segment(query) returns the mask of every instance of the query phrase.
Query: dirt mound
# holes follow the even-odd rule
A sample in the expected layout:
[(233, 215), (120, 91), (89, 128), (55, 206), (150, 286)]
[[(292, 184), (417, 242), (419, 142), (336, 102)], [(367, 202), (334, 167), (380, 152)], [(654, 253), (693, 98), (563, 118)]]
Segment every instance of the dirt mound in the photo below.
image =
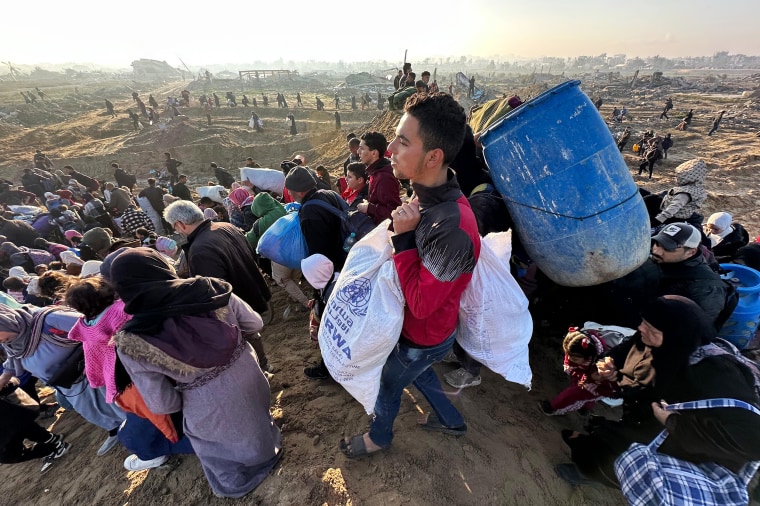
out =
[[(591, 487), (571, 488), (554, 475), (553, 465), (570, 460), (558, 432), (563, 428), (581, 429), (585, 421), (581, 416), (544, 417), (535, 404), (555, 394), (568, 382), (562, 371), (561, 333), (537, 325), (529, 350), (534, 379), (531, 393), (484, 369), (482, 385), (461, 391), (444, 387), (467, 421), (469, 434), (459, 439), (420, 431), (417, 418), (431, 409), (413, 387), (404, 391), (392, 449), (360, 461), (348, 461), (337, 448), (339, 438), (366, 430), (369, 419), (361, 407), (336, 383), (307, 381), (301, 370), (318, 358), (309, 341), (306, 315), (281, 316), (288, 303), (284, 291), (274, 288), (275, 320), (263, 330), (264, 341), (275, 371), (271, 384), (273, 415), (285, 434), (285, 456), (269, 478), (240, 504), (322, 505), (432, 505), (574, 504), (617, 505), (625, 502), (616, 490)], [(263, 132), (255, 133), (246, 127), (250, 108), (215, 108), (210, 126), (195, 100), (204, 83), (174, 82), (152, 87), (123, 80), (85, 84), (60, 84), (49, 90), (51, 111), (61, 108), (66, 119), (28, 115), (22, 122), (8, 113), (25, 108), (15, 83), (0, 82), (0, 131), (5, 141), (0, 147), (0, 171), (15, 175), (37, 147), (52, 156), (58, 168), (67, 163), (92, 174), (108, 175), (107, 166), (114, 159), (145, 178), (150, 167), (160, 165), (165, 150), (184, 162), (182, 169), (201, 180), (210, 177), (209, 161), (233, 168), (249, 155), (271, 167), (297, 153), (305, 153), (310, 165), (323, 164), (335, 174), (347, 155), (345, 134), (376, 130), (393, 139), (399, 113), (342, 110), (343, 128), (335, 131), (331, 110), (316, 112), (314, 102), (317, 92), (328, 105), (335, 79), (312, 76), (290, 83), (264, 83), (264, 89), (245, 89), (249, 97), (267, 92), (273, 102), (275, 88), (285, 93), (292, 107), (296, 91), (301, 91), (306, 110), (295, 110), (300, 134), (291, 137), (284, 124), (285, 111), (274, 106), (256, 110), (266, 124)], [(602, 115), (608, 118), (614, 106), (625, 104), (635, 121), (609, 125), (615, 134), (630, 126), (633, 140), (647, 129), (673, 134), (675, 144), (666, 160), (656, 167), (652, 180), (637, 176), (639, 159), (629, 150), (623, 154), (637, 184), (653, 192), (666, 190), (674, 185), (674, 167), (686, 160), (701, 156), (711, 168), (706, 182), (709, 196), (702, 213), (727, 210), (755, 236), (760, 234), (760, 196), (757, 189), (760, 149), (753, 125), (760, 124), (758, 108), (744, 106), (746, 99), (699, 93), (675, 93), (667, 87), (631, 91), (606, 85)], [(89, 425), (73, 412), (61, 412), (51, 428), (66, 435), (73, 448), (40, 479), (38, 461), (4, 467), (0, 491), (7, 504), (229, 504), (212, 496), (196, 457), (174, 457), (160, 468), (132, 474), (121, 467), (127, 452), (122, 447), (103, 457), (94, 456), (106, 433)], [(187, 117), (135, 133), (124, 111), (135, 106), (130, 95), (134, 85), (145, 100), (150, 92), (159, 100), (191, 88), (193, 105), (180, 111)], [(526, 100), (565, 78), (555, 75), (555, 81), (524, 76), (487, 83), (494, 97), (516, 93)], [(671, 121), (658, 121), (661, 96), (671, 93), (677, 106)], [(705, 136), (717, 106), (731, 110), (714, 136)], [(674, 130), (682, 114), (695, 108), (693, 125), (686, 133)], [(101, 106), (104, 97), (113, 101), (119, 116), (111, 118)], [(615, 418), (620, 412), (598, 406), (595, 413)], [(449, 372), (451, 365), (437, 364), (438, 373)], [(472, 103), (461, 97), (465, 110)], [(597, 94), (601, 87), (586, 91)]]

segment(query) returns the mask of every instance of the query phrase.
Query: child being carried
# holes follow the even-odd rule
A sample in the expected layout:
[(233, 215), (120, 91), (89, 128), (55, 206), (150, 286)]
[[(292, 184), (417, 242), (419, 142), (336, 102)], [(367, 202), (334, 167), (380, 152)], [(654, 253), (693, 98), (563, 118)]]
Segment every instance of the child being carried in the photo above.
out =
[(563, 340), (563, 347), (565, 354), (563, 367), (566, 374), (570, 376), (573, 384), (561, 392), (550, 401), (544, 400), (539, 403), (544, 414), (551, 416), (562, 415), (575, 411), (592, 409), (596, 401), (604, 397), (619, 397), (619, 388), (616, 382), (602, 379), (599, 373), (599, 368), (604, 369), (605, 360), (611, 360), (611, 357), (601, 357), (610, 348), (600, 333), (594, 330), (582, 330), (572, 326)]

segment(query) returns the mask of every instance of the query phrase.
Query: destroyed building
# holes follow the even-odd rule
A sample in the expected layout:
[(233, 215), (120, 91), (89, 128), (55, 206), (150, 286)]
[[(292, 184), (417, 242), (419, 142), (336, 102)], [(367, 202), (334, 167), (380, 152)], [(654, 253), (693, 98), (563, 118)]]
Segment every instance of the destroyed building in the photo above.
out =
[(181, 72), (178, 70), (172, 67), (164, 61), (160, 61), (147, 59), (141, 59), (132, 62), (131, 65), (132, 66), (135, 79), (150, 80), (161, 80), (181, 77)]

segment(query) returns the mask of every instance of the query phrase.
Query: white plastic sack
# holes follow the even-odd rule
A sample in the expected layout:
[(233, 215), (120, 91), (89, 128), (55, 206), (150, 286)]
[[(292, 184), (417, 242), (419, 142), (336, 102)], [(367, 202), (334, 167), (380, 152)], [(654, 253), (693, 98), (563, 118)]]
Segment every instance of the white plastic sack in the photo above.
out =
[(283, 191), (285, 180), (285, 176), (281, 170), (276, 170), (265, 168), (246, 168), (240, 168), (241, 181), (247, 180), (257, 187), (267, 191), (273, 192), (281, 195)]
[(45, 211), (43, 209), (37, 206), (25, 205), (8, 205), (8, 209), (15, 214), (26, 215), (31, 216), (35, 216)]
[(207, 197), (214, 201), (218, 203), (223, 204), (224, 198), (228, 196), (228, 191), (223, 187), (225, 186), (218, 185), (214, 186), (200, 186), (196, 188), (196, 191), (200, 197)]
[(614, 347), (631, 337), (636, 333), (636, 329), (612, 325), (604, 325), (594, 322), (588, 321), (583, 325), (583, 330), (595, 330), (599, 332), (606, 343), (610, 348)]
[(318, 339), (324, 361), (333, 378), (361, 403), (368, 414), (372, 414), (379, 391), (381, 372), (386, 361), (399, 339), (404, 317), (404, 298), (392, 258), (392, 247), (390, 241), (390, 233), (387, 229), (390, 220), (386, 220), (353, 246), (325, 308), (320, 325)]
[(521, 289), (510, 273), (509, 262), (511, 251), (511, 232), (491, 233), (481, 239), (481, 252), (470, 283), (463, 293), (460, 302), (459, 321), (456, 339), (468, 354), (509, 381), (531, 388), (532, 374), (530, 367), (528, 346), (533, 330), (532, 318), (528, 310), (528, 301)]

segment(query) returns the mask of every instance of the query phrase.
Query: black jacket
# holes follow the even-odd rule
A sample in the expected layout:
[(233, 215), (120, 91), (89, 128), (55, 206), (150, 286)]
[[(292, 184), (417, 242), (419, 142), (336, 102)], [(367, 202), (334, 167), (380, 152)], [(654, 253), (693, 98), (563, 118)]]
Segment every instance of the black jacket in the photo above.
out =
[(231, 224), (205, 220), (188, 237), (188, 243), (183, 246), (187, 257), (190, 274), (223, 279), (232, 285), (234, 293), (259, 313), (267, 311), (267, 303), (271, 297), (271, 293), (255, 261), (253, 251), (249, 243), (241, 232)]
[(720, 262), (725, 262), (729, 261), (739, 248), (748, 244), (749, 240), (749, 234), (740, 223), (732, 223), (733, 231), (721, 240), (721, 242), (712, 247), (712, 251), (716, 258)]
[(190, 191), (184, 183), (176, 183), (173, 187), (172, 191), (174, 196), (178, 197), (183, 200), (187, 200), (192, 201), (192, 195)]
[(316, 205), (304, 206), (310, 199), (322, 200), (340, 209), (339, 201), (340, 197), (336, 192), (328, 190), (314, 190), (308, 192), (301, 202), (302, 207), (299, 213), (299, 222), (307, 244), (309, 255), (322, 254), (332, 261), (336, 271), (341, 271), (347, 254), (343, 251), (341, 223), (340, 218), (326, 210)]
[[(666, 423), (669, 435), (661, 448), (661, 452), (692, 462), (716, 462), (736, 472), (746, 462), (760, 459), (760, 417), (740, 407), (685, 411), (669, 416)], [(685, 374), (678, 377), (663, 394), (664, 399), (669, 403), (716, 398), (731, 398), (745, 401), (760, 408), (760, 401), (754, 392), (752, 375), (747, 368), (731, 356), (706, 357), (688, 368)]]

